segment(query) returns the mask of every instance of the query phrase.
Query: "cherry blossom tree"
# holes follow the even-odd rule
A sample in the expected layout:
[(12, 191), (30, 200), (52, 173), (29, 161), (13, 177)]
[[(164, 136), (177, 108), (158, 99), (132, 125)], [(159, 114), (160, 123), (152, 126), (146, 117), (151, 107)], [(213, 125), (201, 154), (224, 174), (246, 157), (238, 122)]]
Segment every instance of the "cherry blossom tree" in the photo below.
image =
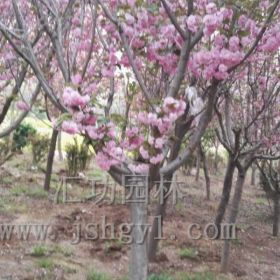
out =
[[(19, 1), (14, 0), (1, 3), (2, 16), (0, 20), (1, 44), (5, 44), (1, 64), (1, 84), (4, 88), (12, 77), (13, 69), (23, 69), (21, 75), (13, 76), (16, 93), (20, 92), (21, 85), (18, 81), (35, 84), (34, 97), (28, 102), (21, 100), (18, 104), (18, 108), (24, 110), (19, 120), (23, 119), (30, 110), (40, 92), (44, 97), (46, 110), (53, 127), (53, 131), (48, 159), (45, 189), (49, 185), (56, 140), (59, 130), (85, 136), (96, 152), (96, 163), (121, 185), (124, 174), (149, 174), (149, 190), (153, 187), (155, 181), (161, 180), (161, 184), (168, 191), (171, 185), (163, 180), (170, 182), (175, 171), (186, 162), (198, 146), (216, 108), (219, 115), (225, 91), (240, 84), (242, 88), (247, 82), (244, 78), (256, 61), (265, 62), (267, 57), (276, 54), (280, 46), (279, 27), (279, 0), (271, 1), (250, 1), (234, 4), (229, 1), (166, 1), (110, 0), (106, 1), (46, 0), (27, 0)], [(150, 232), (148, 251), (149, 258), (154, 259), (157, 247), (157, 221), (155, 221)], [(147, 272), (146, 264), (138, 270), (136, 279), (145, 279)], [(155, 216), (164, 215), (166, 204), (166, 199), (162, 205), (158, 205)], [(228, 137), (232, 138), (232, 125), (227, 122)], [(231, 107), (232, 98), (225, 98), (226, 108)], [(125, 108), (122, 112), (116, 113), (116, 107)], [(187, 136), (187, 145), (181, 149)], [(252, 7), (255, 12), (249, 16)], [(229, 141), (232, 150), (234, 145)]]

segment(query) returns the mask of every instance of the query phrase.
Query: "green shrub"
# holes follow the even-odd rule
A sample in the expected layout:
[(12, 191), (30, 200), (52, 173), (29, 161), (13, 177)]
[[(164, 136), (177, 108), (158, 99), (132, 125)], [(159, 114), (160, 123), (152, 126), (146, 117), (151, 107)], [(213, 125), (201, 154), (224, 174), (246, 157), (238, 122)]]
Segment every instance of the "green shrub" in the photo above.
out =
[(89, 163), (91, 156), (92, 155), (86, 142), (85, 141), (81, 144), (80, 145), (75, 137), (73, 144), (68, 144), (65, 149), (66, 150), (67, 166), (67, 170), (68, 176), (72, 177), (76, 177), (80, 171), (82, 171), (86, 169), (88, 163)]
[(49, 138), (46, 136), (40, 134), (34, 133), (29, 137), (31, 146), (32, 147), (32, 151), (33, 165), (36, 166), (40, 163), (44, 161), (46, 158), (47, 153), (48, 155), (49, 142)]
[(12, 150), (15, 151), (21, 151), (28, 143), (28, 138), (36, 134), (36, 129), (29, 124), (20, 124), (16, 129), (13, 135), (13, 139)]
[(9, 142), (7, 137), (5, 138), (0, 140), (0, 155), (1, 159), (4, 158), (7, 154), (9, 150)]

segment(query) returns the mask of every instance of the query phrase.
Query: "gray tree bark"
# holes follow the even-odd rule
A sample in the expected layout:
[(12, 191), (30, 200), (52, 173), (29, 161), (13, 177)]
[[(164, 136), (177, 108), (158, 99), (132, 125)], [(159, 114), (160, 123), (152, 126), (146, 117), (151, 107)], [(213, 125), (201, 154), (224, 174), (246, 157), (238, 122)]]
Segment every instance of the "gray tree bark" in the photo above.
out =
[(232, 187), (233, 178), (235, 166), (233, 159), (229, 156), (227, 166), (227, 168), (224, 180), (223, 185), (222, 197), (221, 197), (216, 216), (215, 220), (215, 224), (219, 227), (223, 220), (225, 213), (230, 197), (230, 195)]
[(201, 161), (202, 159), (201, 158), (202, 154), (201, 156), (201, 150), (199, 146), (197, 150), (196, 165), (196, 174), (195, 181), (198, 182), (199, 180), (200, 171)]
[[(238, 213), (239, 207), (240, 202), (241, 200), (243, 189), (245, 178), (246, 173), (240, 172), (239, 170), (238, 175), (237, 182), (236, 182), (234, 195), (232, 201), (231, 208), (230, 206), (229, 216), (227, 222), (229, 224), (234, 224), (236, 221)], [(223, 273), (227, 273), (228, 271), (229, 258), (230, 246), (230, 239), (229, 241), (228, 239), (224, 241), (224, 245), (221, 258), (221, 272)]]
[(56, 146), (57, 139), (59, 131), (55, 129), (53, 129), (52, 135), (49, 148), (47, 163), (45, 179), (44, 185), (44, 189), (45, 191), (49, 191), (50, 189), (50, 185), (52, 173), (54, 157)]
[(251, 174), (251, 185), (254, 186), (256, 185), (256, 173), (257, 167), (253, 164), (252, 163), (251, 169), (252, 173)]
[(280, 195), (279, 193), (276, 193), (274, 197), (274, 208), (273, 225), (273, 236), (278, 236), (279, 228), (279, 215), (280, 207), (279, 203)]
[(205, 179), (206, 193), (206, 199), (209, 200), (210, 200), (210, 179), (207, 163), (206, 157), (202, 147), (200, 145), (199, 149), (200, 148), (201, 159), (203, 167), (204, 175)]
[[(130, 260), (129, 272), (131, 280), (147, 280), (148, 268), (147, 245), (147, 239), (148, 231), (146, 231), (147, 227), (147, 203), (142, 201), (138, 201), (140, 197), (137, 195), (138, 189), (137, 187), (133, 187), (132, 195), (131, 197), (133, 201), (131, 204), (131, 222), (133, 226), (132, 233), (131, 255)], [(148, 193), (145, 194), (148, 195)]]

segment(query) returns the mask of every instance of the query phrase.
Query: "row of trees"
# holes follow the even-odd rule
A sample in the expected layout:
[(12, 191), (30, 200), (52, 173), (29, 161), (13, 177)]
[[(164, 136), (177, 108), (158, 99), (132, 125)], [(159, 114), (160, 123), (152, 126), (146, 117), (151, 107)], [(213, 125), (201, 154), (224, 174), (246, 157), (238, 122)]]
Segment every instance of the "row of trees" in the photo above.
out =
[[(206, 0), (188, 1), (97, 0), (69, 1), (43, 0), (13, 0), (1, 2), (0, 39), (1, 50), (0, 85), (5, 97), (0, 118), (2, 125), (14, 101), (21, 111), (10, 126), (0, 128), (0, 138), (9, 135), (29, 113), (39, 106), (44, 108), (53, 128), (48, 157), (45, 190), (49, 189), (54, 155), (58, 134), (61, 129), (71, 134), (80, 134), (87, 138), (96, 153), (96, 163), (120, 184), (124, 174), (149, 174), (149, 189), (154, 188), (154, 182), (162, 179), (171, 180), (175, 171), (187, 162), (195, 150), (201, 146), (202, 139), (208, 127), (214, 130), (220, 142), (229, 154), (223, 190), (215, 221), (218, 226), (223, 221), (233, 185), (233, 173), (237, 168), (238, 176), (229, 213), (228, 222), (235, 224), (245, 178), (249, 167), (254, 163), (262, 166), (261, 160), (270, 160), (279, 158), (279, 130), (280, 126), (279, 111), (279, 48), (280, 44), (279, 15), (279, 0), (269, 1), (210, 1)], [(136, 266), (132, 279), (145, 279), (147, 274), (146, 252), (143, 245), (136, 257), (131, 260)], [(149, 260), (153, 260), (157, 251), (157, 241), (158, 222), (154, 221), (149, 237), (148, 254)], [(222, 271), (227, 271), (229, 242), (225, 241), (222, 260)], [(155, 216), (164, 215), (167, 203), (157, 206)], [(27, 85), (32, 94), (22, 94)], [(170, 184), (164, 186), (168, 192)]]

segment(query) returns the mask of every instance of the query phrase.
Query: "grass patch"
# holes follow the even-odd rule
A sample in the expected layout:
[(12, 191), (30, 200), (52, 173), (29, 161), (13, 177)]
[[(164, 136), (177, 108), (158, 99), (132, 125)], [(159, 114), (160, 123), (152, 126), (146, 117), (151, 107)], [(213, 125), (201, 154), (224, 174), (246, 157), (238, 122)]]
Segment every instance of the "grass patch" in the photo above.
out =
[(4, 213), (3, 214), (8, 212), (8, 207), (10, 202), (9, 199), (8, 200), (5, 196), (3, 199), (3, 196), (0, 200), (0, 213)]
[(99, 272), (91, 271), (89, 272), (88, 272), (86, 280), (109, 280), (109, 278), (106, 274)]
[(48, 251), (46, 247), (39, 245), (37, 245), (32, 248), (31, 256), (36, 257), (42, 257), (46, 255)]
[(179, 257), (182, 259), (188, 259), (197, 260), (198, 258), (198, 251), (192, 248), (184, 248), (179, 250)]
[(26, 188), (25, 188), (22, 186), (14, 186), (11, 190), (11, 194), (14, 196), (21, 196), (26, 194)]
[(243, 243), (240, 239), (236, 238), (238, 239), (231, 239), (230, 242), (234, 245), (240, 246), (244, 244)]
[(52, 269), (54, 265), (52, 260), (47, 258), (45, 258), (38, 261), (38, 266), (41, 268), (43, 268), (47, 270), (51, 270)]
[(32, 197), (38, 199), (43, 199), (48, 197), (48, 193), (47, 192), (42, 189), (44, 188), (29, 188), (28, 190), (27, 188), (26, 194), (27, 196)]
[(263, 205), (267, 205), (267, 199), (263, 197), (259, 197), (257, 198), (256, 199), (256, 204)]
[(183, 214), (185, 212), (184, 205), (182, 202), (183, 201), (178, 201), (175, 206), (175, 208), (178, 213)]
[(5, 176), (1, 178), (0, 179), (0, 184), (3, 185), (12, 185), (14, 182), (14, 178), (12, 177)]
[(53, 252), (56, 253), (61, 254), (66, 257), (71, 257), (73, 255), (73, 251), (69, 248), (58, 246), (60, 245), (55, 245), (52, 249)]
[(148, 280), (172, 280), (171, 277), (167, 276), (169, 275), (161, 274), (151, 274), (148, 278)]
[(24, 195), (38, 199), (48, 198), (48, 193), (43, 190), (43, 188), (35, 187), (34, 187), (15, 186), (11, 189), (11, 194), (14, 196), (22, 196)]
[(10, 213), (18, 214), (22, 214), (28, 212), (28, 208), (27, 205), (23, 204), (12, 204), (12, 201), (7, 207), (7, 211)]

